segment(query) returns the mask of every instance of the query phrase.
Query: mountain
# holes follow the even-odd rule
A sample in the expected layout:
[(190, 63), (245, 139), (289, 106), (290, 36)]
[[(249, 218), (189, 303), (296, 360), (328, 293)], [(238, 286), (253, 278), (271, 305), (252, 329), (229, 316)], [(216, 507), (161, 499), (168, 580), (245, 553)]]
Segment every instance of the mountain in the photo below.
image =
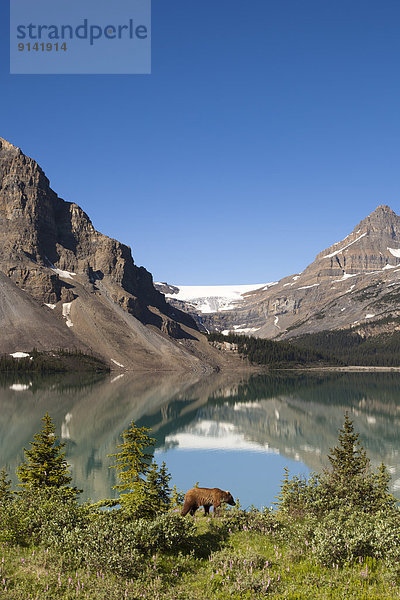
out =
[[(314, 261), (301, 273), (291, 275), (271, 284), (253, 290), (243, 295), (239, 304), (227, 310), (220, 310), (207, 314), (197, 311), (197, 320), (208, 331), (224, 331), (247, 332), (260, 337), (282, 339), (325, 330), (353, 328), (363, 335), (372, 335), (400, 329), (400, 218), (387, 205), (381, 205), (371, 214), (359, 223), (347, 237), (319, 253)], [(187, 306), (186, 310), (194, 316), (193, 307)]]
[[(246, 294), (255, 290), (260, 290), (265, 289), (274, 284), (269, 283), (265, 284), (242, 285), (202, 286), (173, 286), (166, 283), (154, 283), (156, 289), (163, 293), (170, 305), (187, 312), (193, 316), (201, 330), (208, 330), (204, 327), (202, 316), (218, 312), (241, 308), (246, 303)], [(253, 329), (239, 329), (236, 325), (234, 328), (236, 333), (248, 333), (253, 331)]]
[(220, 366), (219, 355), (213, 351), (199, 333), (195, 322), (188, 314), (170, 306), (163, 295), (154, 288), (151, 274), (145, 268), (136, 266), (129, 247), (96, 231), (86, 213), (76, 204), (64, 201), (52, 190), (45, 174), (34, 160), (24, 155), (20, 149), (0, 137), (0, 325), (2, 333), (0, 341), (0, 353), (11, 353), (33, 349), (50, 350), (57, 348), (78, 349), (97, 354), (114, 367), (132, 369), (170, 370), (179, 369), (201, 371)]

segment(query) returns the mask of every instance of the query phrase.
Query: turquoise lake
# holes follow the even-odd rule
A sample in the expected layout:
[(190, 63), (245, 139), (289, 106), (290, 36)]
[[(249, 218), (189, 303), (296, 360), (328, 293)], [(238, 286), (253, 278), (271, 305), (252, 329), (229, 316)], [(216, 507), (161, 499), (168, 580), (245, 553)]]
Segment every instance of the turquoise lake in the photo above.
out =
[(400, 497), (400, 373), (286, 373), (245, 377), (218, 374), (200, 378), (169, 374), (93, 376), (5, 377), (0, 378), (0, 467), (4, 465), (16, 483), (15, 469), (23, 460), (23, 450), (41, 427), (41, 417), (48, 411), (56, 423), (57, 433), (66, 444), (67, 456), (76, 485), (84, 491), (82, 498), (96, 500), (114, 496), (115, 474), (109, 454), (114, 453), (122, 432), (133, 419), (137, 425), (151, 427), (156, 443), (155, 457), (157, 462), (165, 461), (172, 476), (172, 484), (185, 491), (198, 482), (200, 486), (228, 488), (243, 506), (271, 506), (276, 499), (286, 466), (292, 475), (306, 475), (311, 471), (319, 471), (328, 465), (327, 455), (336, 442), (345, 411), (349, 412), (374, 467), (383, 461), (391, 472), (393, 493)]

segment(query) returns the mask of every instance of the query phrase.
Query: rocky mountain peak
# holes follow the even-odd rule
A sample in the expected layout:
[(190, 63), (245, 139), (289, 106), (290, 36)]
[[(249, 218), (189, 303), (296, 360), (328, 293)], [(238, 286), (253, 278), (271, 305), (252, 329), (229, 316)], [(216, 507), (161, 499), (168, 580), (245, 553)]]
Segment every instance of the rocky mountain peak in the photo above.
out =
[(15, 152), (20, 152), (20, 148), (17, 147), (12, 144), (3, 138), (0, 137), (0, 151), (7, 152), (12, 152), (17, 153)]
[[(15, 283), (41, 302), (54, 304), (59, 301), (70, 302), (76, 295), (73, 285), (65, 280), (74, 276), (91, 285), (101, 281), (110, 297), (125, 310), (144, 322), (164, 327), (165, 316), (169, 316), (171, 310), (164, 297), (154, 288), (151, 274), (142, 267), (136, 267), (129, 247), (96, 231), (86, 213), (75, 203), (64, 201), (51, 189), (49, 181), (36, 161), (24, 155), (19, 148), (0, 137), (0, 269)], [(148, 307), (155, 307), (157, 314)], [(195, 323), (185, 317), (186, 322)]]
[(395, 266), (399, 263), (400, 253), (400, 218), (388, 205), (380, 205), (369, 215), (359, 223), (347, 237), (331, 246), (317, 255), (316, 260), (304, 271), (308, 275), (312, 274), (319, 277), (333, 277), (353, 275), (359, 273), (366, 273)]
[(397, 237), (400, 233), (400, 218), (388, 205), (379, 205), (373, 212), (360, 222), (354, 231), (358, 229), (362, 231), (371, 232), (382, 232), (389, 231), (390, 235), (394, 232)]
[[(379, 205), (375, 210), (358, 224), (351, 233), (318, 254), (313, 262), (300, 273), (288, 276), (243, 296), (242, 301), (231, 309), (197, 315), (201, 326), (209, 330), (245, 332), (262, 337), (283, 338), (305, 333), (337, 328), (369, 325), (378, 315), (395, 315), (396, 320), (400, 312), (397, 307), (400, 287), (400, 217), (388, 205)], [(188, 302), (186, 310), (192, 314), (198, 309)]]
[(373, 212), (370, 216), (374, 215), (375, 214), (389, 213), (395, 216), (397, 216), (395, 212), (387, 205), (386, 205), (382, 204), (384, 205), (379, 205)]

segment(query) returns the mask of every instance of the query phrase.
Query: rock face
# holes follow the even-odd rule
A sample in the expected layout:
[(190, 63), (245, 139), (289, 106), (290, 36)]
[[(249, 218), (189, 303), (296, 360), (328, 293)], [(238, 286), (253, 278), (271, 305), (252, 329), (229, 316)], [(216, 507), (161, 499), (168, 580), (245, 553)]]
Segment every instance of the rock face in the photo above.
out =
[[(198, 320), (208, 330), (244, 332), (262, 337), (282, 339), (302, 334), (331, 329), (355, 327), (365, 335), (371, 335), (399, 328), (400, 318), (399, 300), (400, 296), (400, 218), (387, 206), (381, 205), (370, 215), (359, 223), (346, 238), (318, 254), (314, 262), (301, 273), (286, 277), (277, 282), (245, 294), (239, 306), (235, 309), (207, 314), (198, 314)], [(194, 307), (188, 307), (192, 314)]]
[[(78, 205), (63, 201), (51, 190), (48, 179), (35, 161), (25, 156), (21, 151), (4, 140), (0, 140), (0, 233), (2, 270), (18, 285), (24, 288), (39, 301), (54, 303), (62, 299), (69, 301), (74, 298), (68, 291), (72, 287), (64, 279), (73, 280), (72, 272), (85, 276), (88, 283), (94, 283), (99, 280), (107, 283), (112, 299), (141, 321), (162, 325), (161, 320), (149, 312), (148, 307), (153, 305), (168, 316), (171, 312), (162, 294), (158, 293), (153, 286), (151, 274), (142, 267), (135, 267), (129, 247), (96, 231), (89, 218)], [(193, 325), (190, 319), (181, 315), (187, 325)]]
[[(24, 155), (20, 149), (0, 138), (0, 293), (4, 301), (0, 311), (0, 326), (3, 334), (0, 343), (0, 352), (11, 352), (17, 350), (15, 337), (10, 331), (20, 331), (18, 344), (26, 349), (64, 347), (89, 349), (115, 364), (145, 369), (204, 368), (203, 363), (195, 356), (196, 352), (193, 342), (198, 336), (197, 326), (191, 317), (166, 303), (164, 295), (154, 288), (151, 274), (144, 268), (135, 266), (129, 247), (96, 231), (87, 215), (78, 205), (60, 199), (50, 187), (49, 180), (35, 161)], [(14, 301), (6, 303), (6, 298), (18, 300), (19, 311)], [(184, 347), (190, 341), (190, 351)], [(209, 358), (212, 364), (216, 356)], [(4, 335), (6, 324), (8, 333)]]

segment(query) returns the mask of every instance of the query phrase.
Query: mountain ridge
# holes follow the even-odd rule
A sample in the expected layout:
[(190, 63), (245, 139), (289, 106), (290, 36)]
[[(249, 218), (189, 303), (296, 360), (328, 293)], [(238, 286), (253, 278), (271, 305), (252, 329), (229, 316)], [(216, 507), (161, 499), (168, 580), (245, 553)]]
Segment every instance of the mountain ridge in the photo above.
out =
[[(280, 339), (326, 330), (357, 327), (365, 335), (373, 335), (399, 328), (397, 320), (400, 314), (393, 295), (400, 283), (400, 217), (388, 205), (380, 205), (366, 217), (342, 240), (331, 245), (317, 254), (314, 261), (300, 273), (287, 276), (278, 281), (243, 295), (241, 301), (234, 309), (205, 314), (196, 312), (192, 307), (176, 303), (171, 296), (167, 300), (174, 305), (186, 310), (197, 319), (199, 326), (209, 331), (244, 333), (261, 337)], [(387, 321), (381, 327), (377, 323), (379, 319)]]
[(25, 155), (20, 148), (0, 137), (0, 295), (3, 300), (0, 309), (0, 325), (4, 334), (0, 340), (0, 352), (28, 351), (32, 349), (47, 350), (58, 348), (77, 349), (97, 354), (114, 368), (148, 370), (183, 370), (206, 371), (221, 367), (227, 361), (210, 348), (199, 332), (195, 322), (188, 314), (170, 306), (163, 295), (154, 288), (152, 276), (145, 268), (136, 266), (129, 247), (97, 231), (88, 216), (77, 204), (63, 200), (51, 189), (49, 180), (35, 160)]

